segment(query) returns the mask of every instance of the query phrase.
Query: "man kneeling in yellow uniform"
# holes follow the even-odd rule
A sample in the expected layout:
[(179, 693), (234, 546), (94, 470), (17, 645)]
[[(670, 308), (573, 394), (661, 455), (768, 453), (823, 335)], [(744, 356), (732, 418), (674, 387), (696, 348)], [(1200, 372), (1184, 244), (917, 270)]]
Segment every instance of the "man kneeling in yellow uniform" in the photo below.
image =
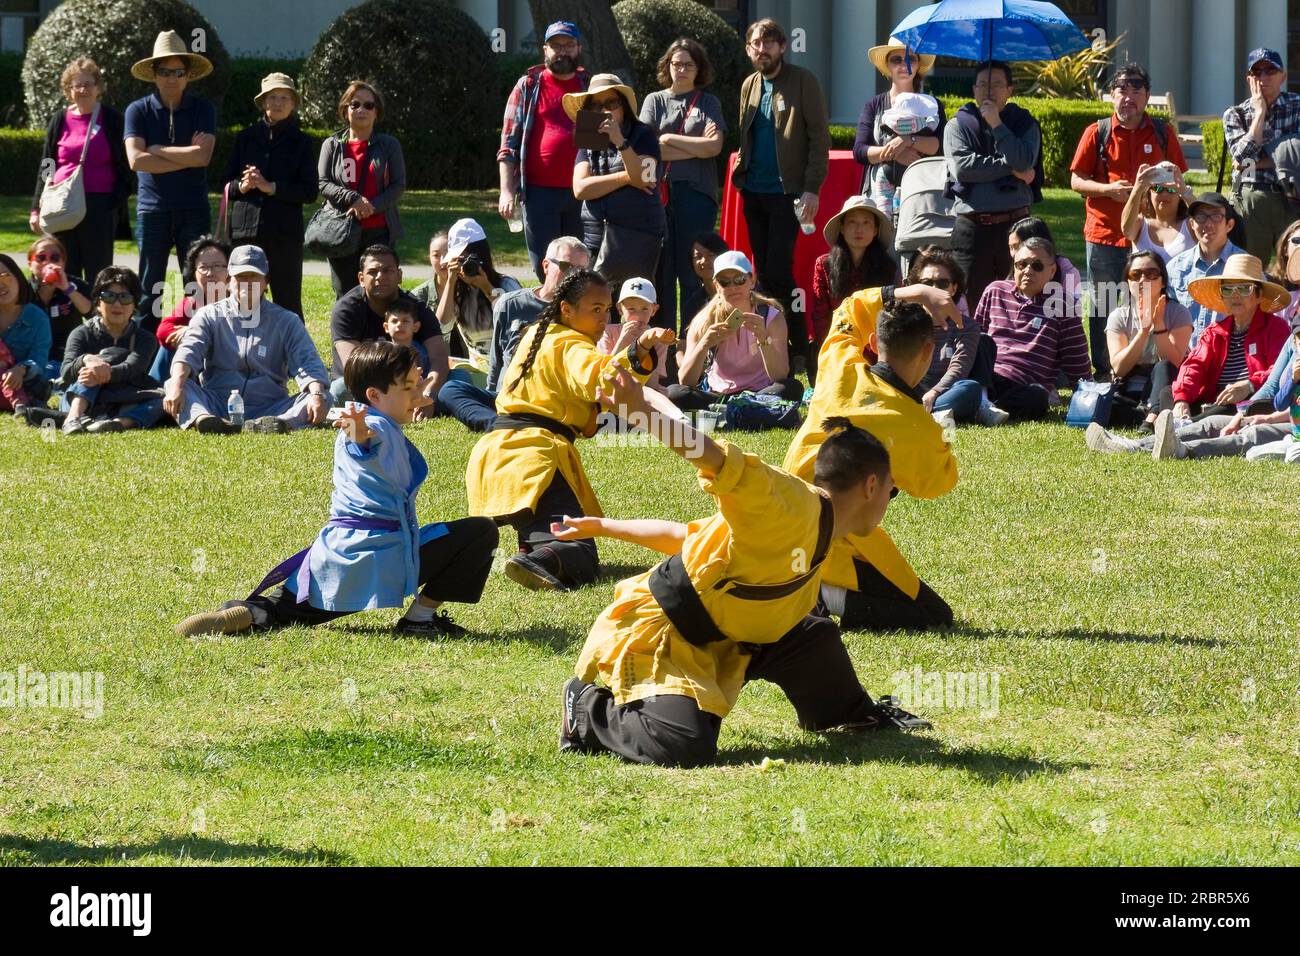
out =
[(798, 479), (727, 442), (717, 443), (679, 422), (668, 422), (646, 404), (639, 383), (621, 367), (605, 390), (605, 403), (623, 417), (638, 411), (661, 441), (698, 468), (701, 488), (718, 499), (719, 514), (686, 524), (662, 521), (615, 521), (599, 518), (567, 518), (552, 528), (559, 538), (614, 536), (672, 555), (649, 572), (618, 582), (614, 600), (597, 619), (562, 695), (561, 750), (612, 752), (635, 762), (679, 766), (705, 765), (716, 758), (720, 726), (747, 681), (761, 679), (778, 684), (794, 705), (800, 726), (810, 731), (930, 726), (893, 706), (889, 697), (876, 702), (862, 689), (834, 621), (809, 614), (817, 601), (823, 560), (835, 539), (869, 533), (883, 517), (893, 490), (888, 453), (875, 438), (841, 420), (826, 423), (832, 432), (818, 451), (814, 484)]

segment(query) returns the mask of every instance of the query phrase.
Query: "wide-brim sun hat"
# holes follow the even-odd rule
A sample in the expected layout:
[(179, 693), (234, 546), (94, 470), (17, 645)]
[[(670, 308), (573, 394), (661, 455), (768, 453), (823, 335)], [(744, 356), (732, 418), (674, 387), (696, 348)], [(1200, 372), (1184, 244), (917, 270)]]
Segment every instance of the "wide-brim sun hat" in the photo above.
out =
[(916, 61), (913, 67), (913, 73), (928, 74), (933, 69), (936, 59), (935, 55), (919, 54), (909, 51), (905, 45), (892, 37), (887, 44), (875, 46), (868, 51), (868, 58), (885, 77), (892, 78), (892, 74), (888, 67), (888, 57), (894, 52), (901, 52), (909, 54)]
[(212, 63), (205, 57), (190, 50), (180, 35), (174, 30), (160, 32), (154, 42), (152, 55), (134, 63), (131, 69), (131, 76), (145, 82), (154, 82), (154, 65), (157, 61), (178, 56), (186, 61), (189, 74), (188, 79), (196, 81), (208, 76), (213, 70)]
[(1252, 282), (1261, 285), (1261, 307), (1265, 312), (1278, 313), (1290, 303), (1290, 293), (1281, 285), (1272, 281), (1265, 275), (1260, 258), (1247, 254), (1235, 254), (1228, 258), (1220, 275), (1193, 280), (1188, 285), (1188, 292), (1196, 302), (1218, 313), (1227, 314), (1229, 310), (1221, 294), (1220, 287), (1223, 282)]
[(824, 226), (823, 235), (828, 245), (834, 247), (842, 231), (842, 224), (846, 215), (855, 210), (863, 210), (875, 216), (878, 237), (886, 248), (893, 249), (893, 221), (874, 205), (868, 195), (858, 194), (846, 199), (840, 211), (833, 216)]
[(269, 93), (279, 90), (283, 90), (290, 93), (293, 97), (296, 110), (299, 104), (299, 95), (293, 79), (286, 74), (277, 72), (269, 74), (261, 80), (260, 92), (254, 96), (253, 101), (259, 110), (264, 110), (263, 101)]
[(634, 119), (638, 111), (636, 93), (614, 73), (602, 73), (592, 77), (588, 89), (582, 92), (564, 94), (562, 103), (564, 111), (570, 119), (575, 121), (579, 110), (585, 108), (588, 99), (600, 93), (612, 90), (619, 92), (625, 99), (630, 107), (631, 115), (624, 119)]

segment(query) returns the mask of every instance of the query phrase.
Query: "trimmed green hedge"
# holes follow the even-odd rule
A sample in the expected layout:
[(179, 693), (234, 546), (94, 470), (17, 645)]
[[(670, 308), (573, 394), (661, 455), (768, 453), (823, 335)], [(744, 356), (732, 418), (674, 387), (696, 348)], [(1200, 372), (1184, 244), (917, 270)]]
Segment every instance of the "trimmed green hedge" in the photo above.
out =
[(221, 126), (240, 127), (254, 123), (261, 116), (252, 100), (260, 91), (262, 77), (275, 72), (286, 73), (299, 85), (304, 59), (288, 59), (253, 57), (231, 57), (229, 83), (218, 119)]
[(22, 54), (11, 52), (0, 52), (0, 126), (22, 127), (26, 125), (26, 113), (21, 81), (21, 74), (23, 59)]

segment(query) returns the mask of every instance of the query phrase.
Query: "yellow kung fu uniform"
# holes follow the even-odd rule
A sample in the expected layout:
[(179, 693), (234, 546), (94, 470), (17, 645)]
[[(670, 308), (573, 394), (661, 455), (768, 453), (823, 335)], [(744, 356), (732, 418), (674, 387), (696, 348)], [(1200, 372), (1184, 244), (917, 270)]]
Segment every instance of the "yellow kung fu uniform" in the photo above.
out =
[[(808, 415), (785, 457), (783, 467), (793, 475), (812, 481), (817, 453), (826, 436), (822, 425), (828, 417), (843, 416), (881, 441), (889, 453), (894, 484), (914, 498), (934, 499), (952, 490), (958, 479), (956, 461), (940, 427), (922, 405), (873, 373), (865, 353), (882, 305), (880, 288), (861, 291), (845, 299), (832, 317), (831, 330), (819, 353), (816, 386)], [(859, 588), (854, 558), (870, 563), (907, 596), (916, 600), (921, 581), (882, 526), (867, 535), (838, 539), (832, 547), (823, 576), (825, 583), (855, 591)]]
[(766, 601), (738, 596), (746, 585), (778, 585), (793, 581), (812, 570), (826, 500), (814, 487), (722, 441), (726, 463), (714, 479), (700, 477), (701, 488), (718, 499), (720, 514), (690, 523), (681, 554), (683, 567), (714, 624), (729, 639), (698, 646), (687, 641), (670, 621), (649, 588), (652, 571), (617, 583), (614, 599), (594, 623), (574, 671), (589, 684), (598, 678), (611, 690), (618, 705), (658, 695), (684, 695), (695, 699), (700, 709), (723, 718), (733, 706), (743, 686), (750, 656), (741, 643), (764, 644), (778, 641), (812, 610), (819, 594), (820, 574), (814, 573), (790, 594)]
[[(602, 376), (613, 363), (626, 367), (644, 384), (652, 371), (632, 367), (626, 351), (615, 355), (602, 355), (592, 340), (565, 325), (553, 323), (547, 328), (543, 343), (528, 374), (518, 386), (512, 388), (531, 346), (538, 324), (521, 341), (501, 381), (496, 407), (501, 415), (541, 415), (564, 424), (586, 438), (594, 435), (599, 411), (596, 395)], [(466, 481), (470, 515), (499, 518), (533, 510), (559, 470), (589, 516), (603, 516), (573, 443), (543, 427), (490, 430), (477, 443), (467, 464)]]

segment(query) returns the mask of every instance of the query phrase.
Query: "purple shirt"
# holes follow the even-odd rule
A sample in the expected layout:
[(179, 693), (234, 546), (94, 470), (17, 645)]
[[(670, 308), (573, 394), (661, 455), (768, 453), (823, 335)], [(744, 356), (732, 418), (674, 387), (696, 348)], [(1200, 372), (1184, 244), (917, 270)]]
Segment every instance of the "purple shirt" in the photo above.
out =
[(997, 348), (994, 373), (1018, 384), (1040, 384), (1053, 393), (1056, 389), (1058, 371), (1063, 370), (1072, 381), (1079, 378), (1091, 379), (1091, 369), (1086, 341), (1080, 319), (1060, 302), (1060, 286), (1029, 299), (1017, 292), (1011, 280), (1001, 280), (991, 283), (985, 290), (976, 309), (975, 321), (982, 331), (991, 336)]

